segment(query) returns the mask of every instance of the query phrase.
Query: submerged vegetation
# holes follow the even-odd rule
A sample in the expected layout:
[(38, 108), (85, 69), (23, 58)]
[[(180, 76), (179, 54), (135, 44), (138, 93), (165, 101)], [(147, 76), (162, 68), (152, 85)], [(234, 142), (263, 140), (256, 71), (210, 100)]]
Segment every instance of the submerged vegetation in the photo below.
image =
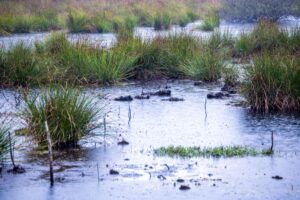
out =
[(56, 148), (75, 147), (78, 145), (78, 141), (83, 137), (88, 135), (97, 126), (93, 123), (95, 118), (99, 112), (93, 105), (92, 100), (80, 95), (77, 90), (63, 87), (54, 87), (44, 91), (39, 95), (29, 94), (25, 96), (26, 109), (22, 112), (22, 116), (27, 123), (29, 131), (28, 132), (35, 140), (39, 145), (43, 147), (47, 146), (46, 135), (45, 122), (47, 122), (53, 145)]
[(268, 155), (265, 150), (259, 151), (255, 149), (249, 147), (237, 146), (224, 146), (211, 148), (191, 147), (174, 146), (170, 146), (168, 147), (162, 147), (154, 150), (155, 154), (160, 156), (181, 157), (234, 157), (251, 156), (264, 155)]

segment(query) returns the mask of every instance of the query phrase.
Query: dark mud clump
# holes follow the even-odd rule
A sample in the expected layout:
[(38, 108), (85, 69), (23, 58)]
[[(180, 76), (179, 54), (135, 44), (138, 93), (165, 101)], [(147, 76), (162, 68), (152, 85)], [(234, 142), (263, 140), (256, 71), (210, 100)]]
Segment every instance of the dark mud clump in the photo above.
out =
[(117, 170), (111, 169), (110, 168), (109, 174), (112, 175), (119, 175), (119, 172)]
[(162, 101), (166, 101), (175, 102), (184, 101), (184, 99), (183, 98), (171, 97), (170, 98), (164, 99), (162, 99)]
[(177, 180), (178, 183), (183, 183), (184, 181), (185, 180), (180, 178), (178, 179)]
[(208, 94), (207, 93), (207, 98), (210, 99), (222, 99), (226, 97), (230, 97), (230, 94), (226, 92), (212, 92)]
[(225, 84), (221, 89), (222, 92), (228, 92), (230, 94), (236, 94), (237, 92), (237, 85), (233, 85)]
[(272, 176), (272, 179), (278, 180), (282, 180), (283, 178), (283, 177), (276, 175), (277, 176)]
[(11, 170), (10, 168), (7, 172), (9, 173), (18, 174), (22, 174), (26, 172), (26, 170), (22, 167), (20, 165), (16, 165), (18, 166), (14, 166)]
[(129, 95), (127, 96), (121, 96), (114, 99), (115, 101), (119, 101), (126, 102), (131, 101), (134, 99)]
[(159, 175), (156, 177), (160, 180), (166, 180), (166, 177), (162, 175)]
[(141, 100), (145, 100), (150, 99), (150, 96), (148, 95), (139, 95), (135, 96), (135, 99)]
[(123, 146), (126, 145), (129, 145), (129, 142), (125, 141), (127, 140), (122, 139), (121, 141), (116, 144), (121, 145)]
[(156, 92), (154, 92), (142, 93), (142, 95), (158, 96), (171, 96), (171, 90), (165, 89), (164, 90), (160, 90)]
[(200, 86), (204, 84), (202, 81), (196, 81), (195, 83), (194, 81), (194, 86)]
[(179, 190), (190, 190), (190, 187), (187, 185), (181, 185), (179, 188)]

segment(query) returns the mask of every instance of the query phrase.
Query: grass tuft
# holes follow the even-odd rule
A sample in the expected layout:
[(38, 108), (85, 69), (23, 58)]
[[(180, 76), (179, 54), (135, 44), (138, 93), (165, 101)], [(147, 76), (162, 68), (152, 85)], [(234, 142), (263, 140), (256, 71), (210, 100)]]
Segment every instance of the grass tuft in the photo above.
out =
[(189, 76), (196, 80), (199, 80), (209, 82), (214, 82), (221, 78), (221, 74), (223, 65), (222, 60), (220, 55), (211, 51), (203, 51), (193, 59), (188, 61), (184, 68), (185, 73)]
[(157, 15), (155, 19), (154, 20), (154, 29), (157, 30), (164, 30), (169, 29), (171, 24), (171, 20), (170, 16), (166, 13), (162, 13), (164, 14)]
[(228, 66), (230, 67), (224, 67), (223, 70), (222, 74), (223, 72), (224, 82), (225, 86), (233, 87), (237, 85), (239, 78), (239, 74), (240, 76), (238, 68), (233, 66)]
[(200, 27), (201, 30), (206, 31), (212, 31), (217, 27), (219, 27), (220, 23), (220, 18), (218, 14), (218, 13), (212, 11), (205, 17), (204, 18), (203, 23)]
[(74, 11), (76, 12), (70, 12), (67, 19), (67, 26), (69, 31), (73, 33), (81, 33), (92, 32), (93, 27), (92, 26), (87, 16), (84, 12)]
[(96, 127), (93, 120), (99, 112), (99, 110), (95, 108), (91, 100), (84, 96), (80, 95), (78, 90), (60, 87), (52, 87), (42, 92), (40, 96), (34, 95), (26, 95), (25, 97), (26, 109), (22, 112), (22, 116), (28, 125), (29, 132), (40, 146), (46, 146), (47, 144), (45, 128), (45, 121), (47, 121), (53, 144), (55, 148), (75, 147), (78, 145), (78, 141), (83, 137), (88, 135)]
[(287, 55), (287, 54), (280, 51), (276, 53), (263, 53), (262, 55), (258, 55), (253, 58), (253, 64), (246, 68), (246, 75), (243, 87), (244, 95), (254, 111), (261, 112), (278, 112), (300, 111), (300, 59), (296, 56)]
[(24, 86), (31, 85), (35, 85), (38, 83), (41, 72), (40, 68), (37, 63), (37, 61), (33, 53), (30, 48), (25, 46), (23, 43), (19, 43), (7, 52), (1, 52), (1, 60), (0, 69), (2, 80), (1, 79), (2, 84), (6, 85), (19, 85)]

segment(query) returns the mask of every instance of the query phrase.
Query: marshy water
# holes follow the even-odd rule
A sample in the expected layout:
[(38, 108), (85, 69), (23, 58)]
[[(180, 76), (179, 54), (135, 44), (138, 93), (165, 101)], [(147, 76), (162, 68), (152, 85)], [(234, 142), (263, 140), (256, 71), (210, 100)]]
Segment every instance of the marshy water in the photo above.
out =
[[(136, 36), (140, 37), (145, 40), (151, 39), (157, 36), (161, 36), (173, 34), (178, 34), (183, 33), (190, 34), (194, 35), (198, 37), (206, 37), (210, 36), (214, 32), (209, 32), (201, 31), (199, 27), (200, 27), (203, 22), (201, 21), (195, 21), (197, 22), (190, 23), (185, 27), (181, 27), (177, 25), (172, 27), (168, 30), (162, 31), (156, 31), (151, 27), (137, 27), (134, 32)], [(35, 42), (40, 42), (44, 40), (51, 34), (49, 33), (33, 33), (29, 34), (13, 34), (10, 36), (4, 37), (0, 37), (0, 44), (3, 48), (7, 49), (21, 42), (29, 46), (34, 45)], [(106, 47), (111, 47), (116, 41), (116, 35), (111, 33), (101, 34), (68, 34), (69, 40), (75, 42), (84, 40), (86, 42), (92, 45)], [(231, 23), (223, 21), (222, 22), (219, 27), (214, 30), (219, 31), (223, 33), (229, 33), (233, 36), (237, 37), (243, 33), (248, 33), (252, 31), (256, 25), (256, 23)], [(289, 30), (300, 26), (300, 19), (291, 16), (283, 18), (279, 21), (279, 26), (283, 29)]]
[[(127, 83), (122, 85), (100, 88), (86, 88), (82, 92), (95, 100), (97, 107), (102, 108), (107, 123), (105, 134), (103, 126), (95, 131), (95, 136), (82, 140), (80, 149), (56, 152), (54, 156), (55, 186), (50, 188), (48, 171), (47, 152), (34, 151), (34, 145), (27, 137), (17, 136), (15, 155), (15, 162), (22, 165), (26, 169), (26, 173), (15, 175), (4, 172), (0, 181), (0, 199), (158, 199), (195, 199), (201, 197), (205, 199), (242, 199), (300, 199), (300, 193), (300, 154), (300, 116), (290, 115), (256, 115), (250, 112), (248, 108), (241, 107), (235, 105), (243, 98), (237, 94), (221, 100), (207, 100), (205, 113), (205, 100), (208, 93), (212, 91), (220, 91), (221, 85), (208, 85), (194, 86), (193, 81), (187, 80), (164, 80), (142, 83)], [(270, 147), (272, 130), (274, 132), (275, 152), (273, 156), (240, 157), (232, 158), (191, 158), (187, 159), (179, 158), (161, 157), (154, 155), (153, 149), (171, 145), (211, 147), (222, 146), (243, 145), (259, 149), (266, 149)], [(15, 90), (0, 90), (1, 119), (11, 124), (15, 130), (24, 127), (23, 121), (17, 116), (22, 106), (19, 95)], [(154, 96), (145, 100), (135, 100), (131, 102), (118, 102), (113, 99), (122, 95), (138, 95), (144, 92), (152, 92), (169, 87), (173, 97), (183, 98), (184, 101), (176, 102), (162, 101), (163, 97)], [(211, 33), (193, 30), (202, 22), (190, 23), (185, 29), (175, 26), (169, 31), (156, 32), (151, 28), (136, 28), (135, 34), (145, 39), (150, 39), (158, 34), (166, 34), (182, 32), (205, 36)], [(93, 44), (109, 47), (116, 41), (115, 34), (69, 34), (69, 38), (73, 41), (84, 38)], [(14, 35), (10, 37), (0, 37), (0, 43), (7, 48), (11, 45), (23, 41), (28, 44), (43, 40), (49, 33), (38, 33), (36, 34)], [(223, 32), (228, 31), (235, 36), (252, 30), (256, 24), (234, 24), (222, 23), (219, 29)], [(300, 19), (290, 17), (281, 21), (281, 28), (292, 28), (300, 25)], [(180, 191), (178, 187), (182, 184), (191, 186), (190, 191)], [(116, 144), (124, 138), (130, 145), (122, 146)], [(120, 175), (109, 175), (111, 169), (117, 170)], [(282, 180), (273, 179), (272, 176), (281, 176)], [(177, 183), (178, 178), (184, 179), (184, 183)], [(98, 122), (103, 123), (103, 115)]]
[[(204, 108), (207, 92), (220, 90), (220, 85), (212, 85), (194, 86), (192, 81), (165, 81), (129, 84), (104, 88), (94, 88), (86, 89), (82, 92), (96, 99), (95, 103), (100, 107), (105, 106), (107, 129), (104, 137), (102, 128), (98, 130), (98, 135), (81, 141), (83, 148), (71, 151), (56, 153), (54, 166), (56, 183), (53, 188), (49, 187), (47, 157), (47, 152), (37, 153), (33, 150), (31, 143), (22, 137), (18, 138), (16, 150), (16, 162), (26, 168), (26, 174), (15, 175), (4, 173), (1, 179), (0, 199), (84, 199), (88, 198), (115, 199), (162, 199), (171, 199), (196, 198), (200, 196), (206, 199), (219, 199), (220, 195), (227, 199), (299, 199), (300, 195), (299, 169), (300, 163), (300, 118), (292, 115), (254, 115), (246, 108), (235, 106), (235, 102), (242, 98), (238, 95), (221, 100), (207, 100), (207, 117)], [(185, 159), (154, 156), (153, 148), (172, 145), (213, 147), (223, 145), (245, 145), (259, 149), (269, 148), (271, 131), (275, 132), (275, 154), (270, 157), (259, 156), (255, 157), (229, 158), (197, 158)], [(131, 102), (115, 102), (114, 98), (121, 95), (137, 95), (144, 91), (156, 91), (167, 86), (172, 92), (172, 96), (185, 99), (181, 102), (174, 102), (162, 101), (163, 97), (152, 97), (148, 100), (135, 100)], [(15, 107), (15, 91), (3, 90), (1, 94), (6, 97), (1, 99), (1, 112), (13, 116), (20, 108)], [(180, 183), (175, 183), (178, 178), (184, 179), (186, 185), (190, 186), (191, 190), (184, 192), (179, 190)], [(130, 143), (126, 146), (120, 146), (116, 143), (123, 138)], [(22, 127), (22, 121), (14, 117), (14, 127)], [(109, 175), (110, 169), (118, 170), (119, 175)], [(283, 177), (282, 181), (271, 178), (277, 175)]]

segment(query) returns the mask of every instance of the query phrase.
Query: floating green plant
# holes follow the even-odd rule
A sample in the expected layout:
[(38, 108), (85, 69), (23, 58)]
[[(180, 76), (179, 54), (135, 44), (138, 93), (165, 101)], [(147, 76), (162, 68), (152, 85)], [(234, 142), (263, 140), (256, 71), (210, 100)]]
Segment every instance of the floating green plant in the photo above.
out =
[(269, 155), (269, 151), (261, 150), (263, 151), (256, 150), (256, 149), (244, 146), (232, 146), (210, 147), (203, 147), (205, 148), (197, 147), (190, 147), (174, 146), (170, 146), (168, 147), (162, 147), (154, 150), (154, 153), (159, 156), (181, 157), (237, 157), (250, 156), (265, 155)]

